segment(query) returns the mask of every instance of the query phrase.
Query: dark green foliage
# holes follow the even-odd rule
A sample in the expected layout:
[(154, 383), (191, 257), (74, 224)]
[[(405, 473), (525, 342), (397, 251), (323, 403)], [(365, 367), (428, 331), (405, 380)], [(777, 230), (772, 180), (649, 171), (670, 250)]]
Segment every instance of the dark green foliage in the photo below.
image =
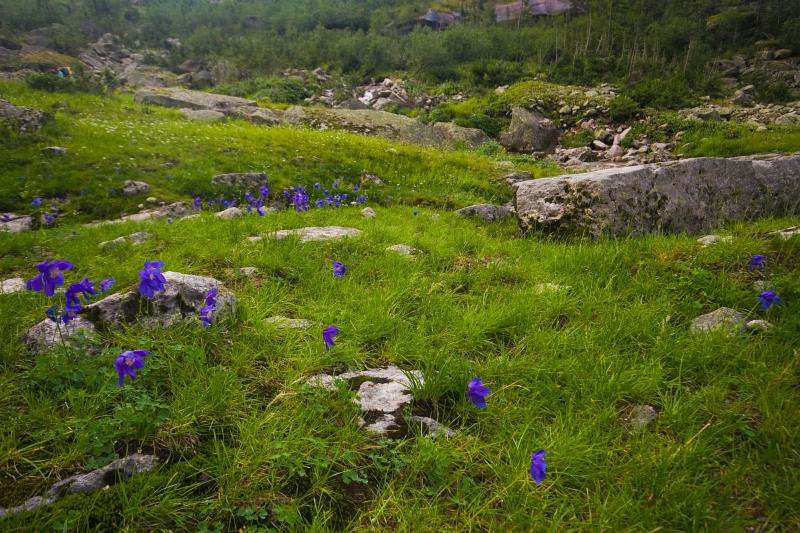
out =
[(54, 74), (50, 73), (34, 73), (29, 75), (25, 79), (26, 83), (30, 88), (40, 90), (51, 92), (85, 92), (99, 94), (104, 91), (104, 87), (101, 85), (88, 79), (74, 76), (66, 78), (61, 78)]
[(259, 100), (264, 99), (274, 103), (299, 104), (311, 94), (303, 81), (295, 78), (275, 77), (266, 77), (243, 80), (239, 82), (217, 86), (214, 91), (233, 96), (253, 98)]
[(659, 109), (677, 109), (689, 107), (695, 103), (692, 93), (685, 79), (674, 77), (669, 78), (651, 77), (631, 86), (625, 93), (630, 99), (624, 105), (630, 107), (629, 102), (632, 101), (642, 107), (649, 107)]
[(623, 122), (635, 117), (641, 110), (641, 109), (637, 102), (628, 95), (623, 94), (613, 99), (609, 107), (609, 112), (612, 120), (619, 122)]

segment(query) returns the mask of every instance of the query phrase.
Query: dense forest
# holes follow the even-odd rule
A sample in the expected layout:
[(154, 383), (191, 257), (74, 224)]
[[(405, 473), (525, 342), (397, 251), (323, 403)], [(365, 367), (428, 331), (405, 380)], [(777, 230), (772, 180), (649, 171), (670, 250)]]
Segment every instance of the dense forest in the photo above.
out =
[[(527, 16), (509, 24), (495, 23), (493, 2), (482, 0), (460, 0), (433, 4), (413, 0), (0, 0), (0, 33), (10, 36), (57, 23), (50, 31), (51, 46), (71, 54), (105, 32), (119, 34), (129, 43), (160, 48), (168, 37), (181, 39), (182, 47), (168, 59), (174, 63), (196, 56), (231, 62), (236, 77), (270, 74), (289, 67), (325, 68), (346, 74), (378, 76), (402, 70), (433, 82), (458, 80), (471, 85), (488, 86), (513, 81), (534, 74), (545, 74), (558, 82), (585, 83), (608, 81), (640, 83), (649, 78), (673, 78), (691, 86), (713, 89), (714, 71), (708, 67), (710, 59), (740, 52), (753, 53), (762, 47), (800, 49), (800, 8), (797, 3), (779, 0), (575, 0), (572, 11), (559, 16), (539, 17)], [(445, 31), (436, 31), (416, 23), (429, 7), (460, 12), (461, 20)]]

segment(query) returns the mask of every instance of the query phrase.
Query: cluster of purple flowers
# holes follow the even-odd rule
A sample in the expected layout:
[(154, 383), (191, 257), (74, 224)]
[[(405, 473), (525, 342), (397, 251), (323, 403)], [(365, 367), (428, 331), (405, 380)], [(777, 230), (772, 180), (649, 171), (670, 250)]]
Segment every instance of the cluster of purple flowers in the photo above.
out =
[(283, 194), (289, 201), (292, 206), (299, 212), (309, 211), (309, 195), (303, 186), (296, 186), (289, 189), (284, 190)]
[(160, 292), (165, 290), (166, 279), (161, 269), (165, 266), (163, 262), (159, 261), (145, 261), (143, 269), (139, 273), (140, 282), (138, 288), (139, 293), (150, 300), (154, 297), (156, 292)]
[(144, 367), (144, 362), (143, 358), (149, 355), (148, 351), (139, 349), (125, 352), (115, 359), (114, 364), (115, 369), (118, 374), (118, 384), (120, 387), (124, 385), (124, 380), (125, 376), (130, 377), (131, 381), (134, 381), (136, 377), (136, 370)]
[[(45, 224), (49, 225), (53, 223), (58, 217), (58, 213), (56, 212), (45, 211), (42, 215), (43, 220)], [(45, 199), (41, 197), (36, 197), (32, 200), (30, 205), (34, 207), (38, 207), (44, 205)], [(59, 210), (54, 206), (50, 206), (55, 211)], [(4, 219), (4, 221), (8, 219)]]
[(200, 310), (199, 317), (204, 327), (207, 328), (210, 326), (216, 315), (217, 308), (216, 307), (216, 299), (218, 292), (216, 288), (212, 288), (206, 294), (204, 302), (204, 307)]
[[(53, 322), (66, 324), (77, 317), (78, 313), (83, 309), (84, 303), (88, 303), (92, 296), (98, 295), (98, 291), (94, 288), (95, 284), (89, 278), (85, 278), (79, 282), (69, 285), (65, 292), (65, 302), (63, 310), (59, 310), (59, 306), (55, 304), (49, 307), (44, 314)], [(57, 288), (65, 284), (63, 271), (73, 269), (73, 264), (65, 260), (45, 261), (35, 266), (39, 274), (27, 281), (25, 289), (36, 292), (42, 292), (45, 296), (50, 297), (54, 295)], [(113, 286), (114, 282), (113, 277), (100, 281), (100, 292), (105, 292)]]
[[(765, 311), (769, 310), (772, 306), (780, 304), (780, 299), (774, 291), (770, 290), (766, 290), (761, 292), (758, 296), (758, 301), (763, 310)], [(748, 262), (748, 271), (752, 274), (758, 271), (762, 274), (766, 274), (766, 266), (767, 260), (765, 256), (760, 254), (756, 254), (751, 256)]]
[[(245, 192), (244, 196), (244, 200), (248, 214), (254, 210), (262, 217), (264, 213), (263, 208), (269, 194), (269, 189), (266, 185), (262, 185), (259, 189), (258, 196), (254, 196), (250, 191)], [(235, 207), (239, 204), (237, 199), (227, 199), (221, 195), (216, 198), (210, 198), (204, 202), (202, 197), (198, 195), (193, 198), (193, 206), (195, 210), (201, 210), (206, 203), (209, 209), (226, 209), (231, 207)]]

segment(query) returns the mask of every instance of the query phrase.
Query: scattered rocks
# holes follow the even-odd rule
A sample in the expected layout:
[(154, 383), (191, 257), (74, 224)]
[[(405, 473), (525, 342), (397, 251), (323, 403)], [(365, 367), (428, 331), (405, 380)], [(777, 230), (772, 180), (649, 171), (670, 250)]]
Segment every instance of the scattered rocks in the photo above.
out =
[(362, 217), (367, 218), (373, 218), (377, 216), (376, 212), (370, 207), (366, 207), (361, 210), (361, 213)]
[(46, 155), (62, 156), (67, 154), (67, 149), (63, 147), (55, 146), (49, 146), (51, 147), (46, 147), (41, 150), (42, 153)]
[(697, 239), (697, 242), (703, 246), (704, 248), (717, 243), (728, 243), (733, 241), (733, 237), (731, 236), (706, 235)]
[(255, 275), (259, 272), (258, 268), (254, 267), (242, 267), (238, 269), (239, 274), (247, 277), (251, 277)]
[(689, 159), (666, 164), (607, 169), (588, 173), (526, 181), (515, 185), (514, 204), (521, 229), (559, 235), (626, 236), (658, 232), (669, 233), (699, 233), (729, 222), (794, 214), (800, 209), (800, 154), (767, 159), (749, 158), (705, 158)]
[(0, 282), (0, 294), (11, 294), (23, 291), (26, 289), (26, 281), (22, 278), (12, 278)]
[(635, 432), (643, 430), (650, 424), (658, 419), (659, 415), (655, 408), (649, 405), (634, 405), (627, 414), (624, 420), (631, 430)]
[(0, 232), (5, 231), (11, 233), (17, 233), (31, 230), (33, 220), (31, 216), (23, 215), (17, 215), (13, 213), (4, 213), (0, 218)]
[(226, 220), (230, 220), (243, 217), (242, 211), (237, 207), (230, 207), (222, 211), (216, 213), (216, 217)]
[(185, 117), (186, 119), (198, 122), (217, 122), (225, 119), (226, 115), (221, 112), (213, 110), (198, 109), (180, 109), (179, 111), (181, 115)]
[(383, 185), (383, 181), (378, 175), (374, 174), (364, 171), (361, 175), (360, 181), (362, 185), (374, 185), (378, 186)]
[(511, 123), (508, 130), (500, 136), (500, 144), (510, 151), (531, 153), (536, 152), (550, 153), (557, 147), (560, 132), (553, 124), (551, 120), (522, 108), (514, 107), (512, 111)]
[(571, 290), (570, 286), (561, 285), (553, 283), (546, 282), (537, 284), (534, 288), (534, 292), (539, 295), (547, 293), (560, 292), (567, 292)]
[(132, 196), (146, 193), (150, 191), (150, 186), (145, 182), (141, 181), (127, 180), (124, 184), (122, 190), (123, 195), (128, 196)]
[(305, 319), (294, 319), (278, 315), (265, 319), (265, 322), (274, 326), (280, 329), (307, 329), (312, 326), (312, 321)]
[(52, 120), (52, 115), (42, 111), (26, 107), (16, 106), (0, 98), (0, 122), (4, 122), (10, 125), (13, 130), (19, 133), (29, 133), (38, 131)]
[[(358, 229), (338, 226), (326, 226), (324, 227), (310, 227), (288, 230), (281, 230), (268, 234), (267, 237), (281, 240), (295, 236), (299, 238), (300, 242), (323, 241), (348, 237), (356, 237), (361, 235), (362, 231)], [(263, 239), (263, 236), (249, 237), (250, 242), (255, 242)]]
[(432, 418), (413, 415), (408, 418), (408, 423), (419, 424), (427, 435), (434, 436), (443, 436), (446, 438), (451, 438), (457, 435), (456, 431), (453, 430), (448, 427), (441, 424)]
[(766, 332), (774, 328), (773, 324), (765, 320), (758, 319), (749, 321), (745, 325), (745, 330), (750, 333), (761, 333)]
[(743, 332), (746, 324), (746, 316), (742, 313), (730, 308), (723, 307), (711, 312), (698, 317), (691, 323), (690, 330), (693, 333), (709, 333), (714, 331), (723, 330), (729, 335), (734, 335)]
[[(374, 434), (384, 437), (398, 438), (404, 436), (408, 429), (407, 423), (403, 416), (403, 409), (413, 401), (410, 377), (420, 386), (424, 381), (420, 371), (411, 371), (408, 375), (396, 367), (390, 366), (382, 368), (333, 375), (323, 374), (312, 377), (307, 382), (311, 385), (334, 389), (337, 381), (347, 382), (348, 386), (358, 391), (355, 401), (360, 407), (363, 416), (361, 425)], [(433, 427), (427, 422), (418, 417), (414, 422), (425, 424), (428, 428)], [(438, 431), (448, 434), (448, 430), (434, 422)]]
[(419, 250), (411, 246), (404, 244), (396, 244), (386, 248), (386, 251), (390, 251), (398, 254), (405, 257), (409, 257), (418, 254)]
[(774, 231), (767, 233), (767, 237), (779, 237), (783, 240), (788, 240), (797, 235), (800, 235), (800, 226), (794, 226)]
[(503, 219), (512, 216), (513, 212), (504, 206), (491, 204), (477, 204), (460, 209), (455, 212), (462, 217), (470, 218), (474, 218), (486, 221), (494, 221)]
[(32, 327), (28, 331), (23, 337), (23, 342), (32, 350), (38, 353), (43, 353), (51, 350), (60, 345), (70, 346), (74, 344), (74, 341), (80, 338), (91, 338), (95, 332), (95, 328), (92, 323), (81, 317), (78, 317), (66, 324), (58, 324), (48, 319), (46, 319)]
[(258, 173), (245, 172), (241, 173), (233, 173), (221, 174), (213, 177), (211, 181), (212, 185), (221, 186), (229, 186), (245, 188), (256, 188), (268, 184), (268, 176), (263, 173)]
[(54, 502), (67, 495), (93, 492), (126, 480), (136, 475), (153, 470), (161, 462), (157, 456), (137, 453), (114, 461), (106, 466), (87, 473), (71, 476), (56, 483), (50, 488), (45, 497), (36, 496), (28, 500), (19, 506), (6, 510), (0, 509), (0, 518), (17, 515), (22, 512), (34, 510)]

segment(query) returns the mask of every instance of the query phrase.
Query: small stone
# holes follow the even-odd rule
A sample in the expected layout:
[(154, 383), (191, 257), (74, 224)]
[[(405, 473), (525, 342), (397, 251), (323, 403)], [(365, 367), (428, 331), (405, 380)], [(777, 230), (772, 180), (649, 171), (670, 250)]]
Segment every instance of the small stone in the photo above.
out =
[(253, 276), (258, 273), (258, 268), (254, 267), (242, 267), (238, 269), (239, 273), (244, 276), (249, 277)]
[(257, 187), (261, 185), (267, 185), (268, 177), (265, 173), (229, 173), (215, 176), (211, 180), (213, 185), (220, 185), (242, 187)]
[(148, 197), (146, 200), (146, 202), (151, 203), (157, 203), (158, 201), (159, 200), (155, 197)]
[(145, 182), (141, 181), (127, 180), (124, 184), (122, 190), (123, 195), (130, 196), (147, 193), (150, 189), (150, 185)]
[(127, 241), (126, 237), (121, 236), (112, 240), (100, 242), (98, 246), (101, 250), (104, 250), (125, 244)]
[(607, 150), (609, 147), (606, 143), (600, 140), (593, 140), (591, 144), (591, 148), (598, 150)]
[(51, 147), (46, 147), (42, 149), (42, 153), (52, 155), (62, 156), (67, 154), (67, 149), (63, 147), (55, 146), (49, 146)]
[(17, 215), (13, 213), (5, 213), (0, 216), (0, 232), (6, 231), (10, 233), (17, 233), (31, 230), (33, 221), (32, 216), (22, 215)]
[(752, 320), (747, 322), (745, 326), (745, 330), (751, 333), (761, 333), (766, 332), (774, 328), (773, 324), (765, 320), (758, 319), (756, 320)]
[(729, 336), (742, 332), (746, 323), (746, 318), (744, 314), (733, 309), (724, 307), (698, 317), (691, 323), (690, 330), (693, 333), (708, 333), (718, 330), (725, 330)]
[(28, 331), (23, 337), (23, 342), (29, 346), (32, 350), (41, 353), (51, 350), (60, 345), (72, 345), (72, 340), (81, 336), (92, 337), (95, 332), (95, 328), (93, 324), (82, 317), (78, 317), (66, 324), (58, 324), (48, 319), (46, 319), (32, 327)]
[(409, 422), (421, 425), (425, 433), (431, 436), (443, 436), (446, 438), (450, 438), (455, 437), (457, 433), (448, 427), (441, 424), (432, 418), (419, 416), (410, 416), (408, 420)]
[(707, 235), (697, 239), (697, 242), (703, 246), (701, 247), (707, 247), (711, 245), (719, 242), (726, 243), (732, 242), (733, 238), (732, 236)]
[(503, 219), (512, 216), (513, 213), (505, 206), (490, 204), (477, 204), (460, 209), (456, 211), (456, 214), (468, 218), (474, 218), (486, 221), (494, 221)]
[(26, 289), (26, 281), (22, 278), (11, 278), (11, 279), (0, 281), (0, 294), (11, 294), (23, 291)]
[(651, 423), (658, 419), (659, 415), (655, 408), (649, 405), (634, 405), (626, 421), (631, 429), (634, 431), (639, 431), (643, 429)]
[(376, 212), (370, 207), (366, 207), (361, 210), (361, 213), (362, 217), (367, 218), (373, 218), (377, 216)]
[(234, 206), (219, 212), (215, 214), (219, 218), (227, 220), (230, 220), (242, 217), (242, 212), (239, 208)]
[(402, 256), (407, 257), (417, 254), (419, 250), (411, 246), (404, 244), (397, 244), (388, 247), (384, 250), (397, 253)]
[(275, 316), (265, 319), (266, 323), (273, 325), (279, 329), (307, 329), (312, 326), (312, 322), (307, 319), (294, 319), (282, 316)]
[(370, 184), (377, 185), (383, 185), (383, 181), (378, 175), (370, 173), (365, 171), (361, 175), (361, 184), (364, 185)]
[(784, 240), (788, 240), (797, 235), (800, 235), (800, 226), (793, 226), (791, 227), (785, 228), (767, 233), (767, 237), (773, 237), (777, 236)]
[(141, 244), (149, 240), (150, 236), (149, 232), (136, 232), (128, 236), (128, 239), (135, 245)]
[(566, 292), (572, 289), (571, 287), (552, 283), (543, 283), (537, 284), (534, 288), (534, 292), (537, 294), (542, 294), (550, 292)]
[[(308, 227), (290, 230), (281, 230), (268, 234), (269, 237), (279, 240), (282, 240), (293, 236), (297, 236), (301, 242), (322, 241), (337, 239), (345, 237), (356, 237), (362, 234), (361, 230), (346, 227), (334, 226), (327, 226), (325, 227)], [(255, 243), (255, 240), (260, 240), (260, 238), (255, 239), (251, 236), (250, 241)]]
[(217, 122), (225, 119), (225, 114), (219, 111), (203, 109), (196, 110), (192, 109), (185, 109), (179, 109), (180, 114), (184, 116), (186, 119), (199, 122)]

